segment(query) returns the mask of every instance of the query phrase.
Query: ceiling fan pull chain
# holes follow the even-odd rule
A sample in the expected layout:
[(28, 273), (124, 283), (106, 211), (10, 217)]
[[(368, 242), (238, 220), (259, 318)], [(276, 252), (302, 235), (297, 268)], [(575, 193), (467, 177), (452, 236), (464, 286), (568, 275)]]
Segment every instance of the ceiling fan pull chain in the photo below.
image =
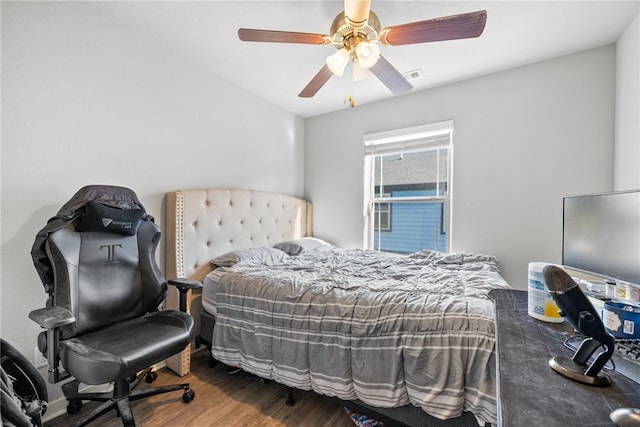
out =
[(350, 104), (350, 107), (353, 108), (355, 107), (355, 100), (352, 95), (348, 95), (345, 99), (344, 102)]
[[(350, 81), (350, 87), (351, 85), (350, 92), (351, 94), (345, 97), (344, 102), (345, 103), (349, 104), (351, 108), (355, 108), (355, 100), (354, 96), (355, 92), (355, 83), (354, 85), (355, 80), (352, 78)], [(356, 62), (353, 60), (351, 65), (355, 66)]]

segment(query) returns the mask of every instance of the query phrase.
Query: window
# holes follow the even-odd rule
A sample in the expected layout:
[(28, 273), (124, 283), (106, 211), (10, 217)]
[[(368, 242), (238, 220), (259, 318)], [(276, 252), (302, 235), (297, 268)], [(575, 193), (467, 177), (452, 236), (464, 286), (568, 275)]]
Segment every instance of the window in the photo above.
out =
[[(374, 231), (391, 231), (391, 203), (374, 203)], [(389, 197), (392, 195), (386, 192), (382, 197)]]
[(368, 248), (387, 252), (410, 253), (420, 249), (449, 250), (450, 232), (450, 175), (452, 151), (452, 121), (366, 135), (364, 136), (365, 148), (365, 241)]

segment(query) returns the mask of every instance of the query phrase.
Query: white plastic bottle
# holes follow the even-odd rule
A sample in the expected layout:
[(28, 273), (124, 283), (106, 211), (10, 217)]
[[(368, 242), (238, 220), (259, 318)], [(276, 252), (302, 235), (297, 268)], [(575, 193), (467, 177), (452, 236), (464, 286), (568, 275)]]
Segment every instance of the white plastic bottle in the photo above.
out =
[(542, 272), (545, 266), (549, 265), (549, 263), (535, 262), (531, 262), (528, 266), (528, 314), (536, 319), (548, 322), (556, 323), (560, 323), (565, 320), (559, 313), (559, 309), (552, 297), (545, 287)]

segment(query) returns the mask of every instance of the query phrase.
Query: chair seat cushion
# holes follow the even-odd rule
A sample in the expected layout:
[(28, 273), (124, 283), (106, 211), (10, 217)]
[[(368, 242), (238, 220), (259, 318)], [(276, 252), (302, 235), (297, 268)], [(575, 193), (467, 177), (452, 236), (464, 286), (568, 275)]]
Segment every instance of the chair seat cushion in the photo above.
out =
[(111, 382), (117, 379), (130, 376), (183, 350), (193, 337), (193, 319), (188, 315), (179, 311), (167, 310), (147, 314), (143, 317), (117, 323), (107, 328), (72, 338), (60, 343), (60, 354), (62, 365), (75, 378), (86, 384), (101, 384)]

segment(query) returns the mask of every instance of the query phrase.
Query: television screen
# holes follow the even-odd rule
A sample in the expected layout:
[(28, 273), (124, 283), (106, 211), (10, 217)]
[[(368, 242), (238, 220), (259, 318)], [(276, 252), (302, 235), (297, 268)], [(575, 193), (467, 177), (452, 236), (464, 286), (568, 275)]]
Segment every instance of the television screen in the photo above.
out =
[(563, 264), (569, 267), (598, 275), (605, 278), (620, 280), (640, 285), (640, 190), (623, 192), (565, 197), (563, 209)]

